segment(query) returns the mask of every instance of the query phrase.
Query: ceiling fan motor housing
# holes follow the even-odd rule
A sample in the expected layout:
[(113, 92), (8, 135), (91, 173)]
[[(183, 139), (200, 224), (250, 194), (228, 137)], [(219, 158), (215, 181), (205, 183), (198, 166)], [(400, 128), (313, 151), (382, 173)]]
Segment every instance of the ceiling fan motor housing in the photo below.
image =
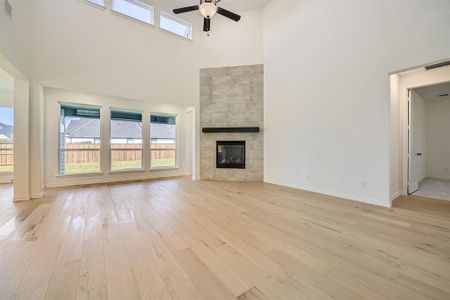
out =
[(206, 0), (206, 1), (200, 4), (199, 9), (202, 16), (209, 19), (213, 17), (217, 12), (217, 7), (215, 3), (211, 1), (209, 2)]

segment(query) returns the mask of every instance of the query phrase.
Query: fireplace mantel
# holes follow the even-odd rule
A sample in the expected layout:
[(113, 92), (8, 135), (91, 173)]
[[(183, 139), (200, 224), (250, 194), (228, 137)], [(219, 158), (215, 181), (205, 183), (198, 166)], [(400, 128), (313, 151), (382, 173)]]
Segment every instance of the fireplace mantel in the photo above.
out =
[(206, 128), (202, 128), (202, 132), (205, 133), (256, 133), (260, 132), (260, 127), (204, 127)]

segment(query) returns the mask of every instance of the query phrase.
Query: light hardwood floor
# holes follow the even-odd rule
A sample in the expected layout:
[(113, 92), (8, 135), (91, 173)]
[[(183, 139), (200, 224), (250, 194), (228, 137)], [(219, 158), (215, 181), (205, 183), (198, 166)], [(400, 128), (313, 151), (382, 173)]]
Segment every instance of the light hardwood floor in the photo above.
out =
[(419, 199), (402, 198), (397, 201), (398, 208), (388, 209), (262, 183), (196, 182), (183, 178), (147, 182), (49, 190), (44, 199), (13, 205), (7, 195), (0, 198), (0, 299), (237, 299), (450, 299), (450, 206), (440, 203), (434, 208), (424, 209)]

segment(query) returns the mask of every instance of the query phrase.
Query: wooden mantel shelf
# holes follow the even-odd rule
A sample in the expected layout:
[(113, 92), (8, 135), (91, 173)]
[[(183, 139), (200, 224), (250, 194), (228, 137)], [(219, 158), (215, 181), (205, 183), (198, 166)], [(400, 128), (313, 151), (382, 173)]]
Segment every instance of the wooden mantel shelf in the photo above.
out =
[(260, 132), (260, 127), (204, 127), (206, 128), (202, 128), (202, 132), (205, 133), (256, 133)]

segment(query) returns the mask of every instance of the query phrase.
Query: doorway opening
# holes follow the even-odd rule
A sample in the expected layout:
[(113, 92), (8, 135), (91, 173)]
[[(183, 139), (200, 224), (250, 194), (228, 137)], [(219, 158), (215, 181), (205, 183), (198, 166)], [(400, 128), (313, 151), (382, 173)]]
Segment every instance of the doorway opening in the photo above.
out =
[(408, 109), (409, 113), (408, 122), (408, 150), (408, 194), (428, 198), (450, 201), (450, 82), (442, 83), (409, 89), (408, 94)]
[(14, 78), (0, 68), (0, 199), (5, 198), (10, 199), (13, 195), (14, 161)]
[[(409, 195), (432, 199), (446, 200), (450, 201), (450, 134), (450, 96), (446, 95), (450, 93), (450, 64), (439, 64), (433, 63), (390, 74), (390, 192), (391, 205), (398, 198)], [(449, 110), (446, 114), (447, 104)], [(435, 65), (438, 67), (428, 68)], [(448, 183), (448, 194), (446, 188)]]

